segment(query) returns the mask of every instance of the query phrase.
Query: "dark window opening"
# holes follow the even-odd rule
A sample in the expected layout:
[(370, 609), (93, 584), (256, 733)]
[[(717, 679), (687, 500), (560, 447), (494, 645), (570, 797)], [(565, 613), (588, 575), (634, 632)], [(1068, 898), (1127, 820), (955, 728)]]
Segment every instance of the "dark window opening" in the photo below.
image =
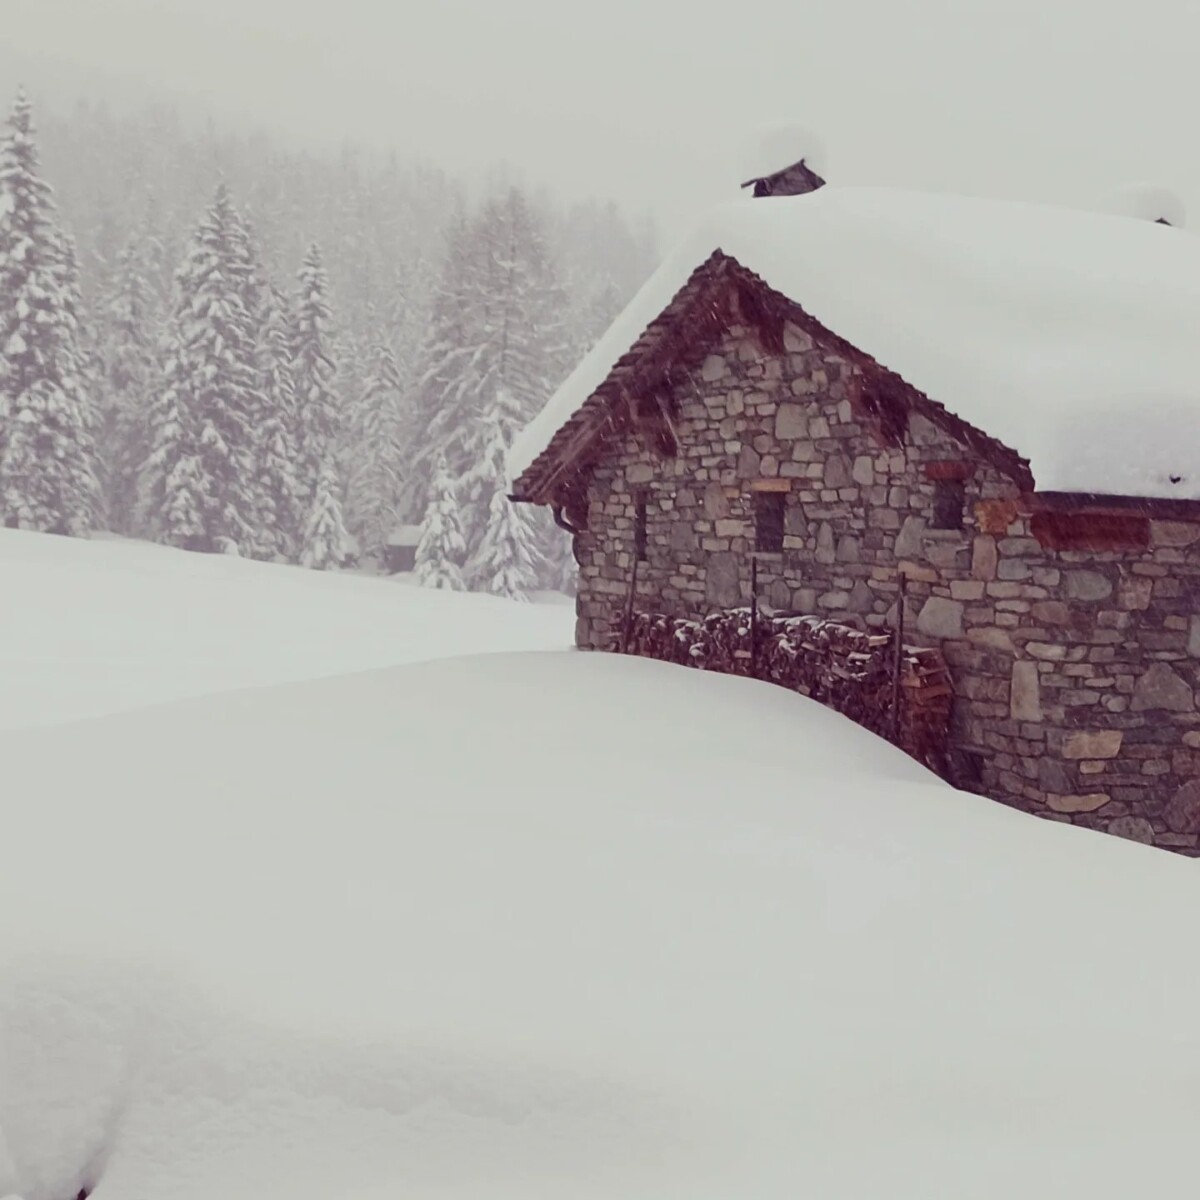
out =
[(647, 498), (643, 495), (636, 497), (634, 524), (634, 556), (639, 561), (645, 561), (647, 557), (647, 530), (648, 508)]
[(965, 486), (963, 481), (951, 479), (935, 481), (931, 528), (943, 530), (960, 530), (964, 526)]
[(781, 553), (783, 549), (784, 533), (784, 520), (786, 493), (780, 492), (755, 492), (755, 530), (756, 534), (755, 549), (761, 553)]

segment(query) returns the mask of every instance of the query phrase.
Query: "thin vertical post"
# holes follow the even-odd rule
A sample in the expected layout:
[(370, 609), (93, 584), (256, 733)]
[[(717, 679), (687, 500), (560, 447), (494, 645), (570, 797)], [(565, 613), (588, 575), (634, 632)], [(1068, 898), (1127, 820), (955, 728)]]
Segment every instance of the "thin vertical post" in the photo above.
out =
[(620, 654), (628, 653), (628, 647), (631, 636), (634, 605), (638, 577), (639, 559), (636, 553), (632, 556), (632, 566), (630, 576), (629, 586), (624, 615), (620, 645)]
[(758, 562), (756, 554), (751, 556), (751, 593), (750, 616), (750, 674), (752, 678), (757, 678), (757, 644), (758, 606)]
[(901, 678), (905, 632), (907, 580), (906, 574), (902, 569), (899, 573), (899, 592), (893, 657), (892, 700), (892, 741), (898, 745), (900, 740), (900, 720)]

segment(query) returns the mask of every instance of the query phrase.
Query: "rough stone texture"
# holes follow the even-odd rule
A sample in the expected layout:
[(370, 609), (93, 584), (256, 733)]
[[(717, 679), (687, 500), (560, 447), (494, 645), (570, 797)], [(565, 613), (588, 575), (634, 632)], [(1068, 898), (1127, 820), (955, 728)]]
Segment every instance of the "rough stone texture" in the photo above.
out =
[(1125, 839), (1150, 845), (1154, 844), (1156, 840), (1154, 825), (1147, 819), (1139, 816), (1122, 816), (1116, 818), (1109, 823), (1107, 827), (1108, 832)]
[(1181, 787), (1168, 802), (1163, 815), (1168, 828), (1175, 834), (1200, 834), (1200, 780), (1192, 780)]
[[(716, 341), (697, 369), (679, 373), (674, 397), (678, 456), (663, 459), (633, 432), (614, 440), (588, 481), (588, 529), (575, 540), (580, 569), (577, 636), (581, 647), (610, 648), (628, 595), (637, 492), (648, 497), (647, 559), (639, 565), (637, 607), (693, 617), (747, 602), (755, 533), (754, 483), (763, 478), (786, 487), (783, 553), (758, 558), (759, 596), (778, 608), (817, 613), (869, 628), (889, 629), (896, 619), (900, 571), (907, 577), (906, 638), (940, 647), (955, 678), (952, 746), (978, 767), (966, 785), (1028, 811), (1198, 854), (1193, 784), (1200, 778), (1200, 613), (1200, 523), (1153, 520), (1149, 547), (1104, 551), (1043, 548), (1034, 535), (1033, 513), (1016, 482), (920, 414), (912, 413), (903, 446), (888, 446), (856, 403), (861, 370), (796, 327), (784, 329), (784, 354), (767, 353), (750, 329), (735, 327)], [(963, 530), (933, 530), (934, 488), (925, 465), (948, 460), (967, 466)]]
[(1043, 718), (1040, 694), (1040, 680), (1036, 663), (1025, 661), (1016, 661), (1012, 667), (1010, 694), (1010, 710), (1012, 718), (1019, 721), (1040, 722)]
[(1165, 663), (1156, 662), (1138, 679), (1134, 689), (1132, 707), (1134, 711), (1165, 710), (1181, 712), (1195, 709), (1194, 693), (1190, 685)]
[(1120, 751), (1124, 735), (1121, 730), (1090, 730), (1070, 733), (1063, 739), (1062, 754), (1065, 759), (1110, 759), (1116, 757)]
[(935, 595), (926, 600), (918, 616), (917, 627), (920, 632), (932, 638), (939, 639), (961, 638), (963, 634), (963, 620), (964, 604), (958, 601)]

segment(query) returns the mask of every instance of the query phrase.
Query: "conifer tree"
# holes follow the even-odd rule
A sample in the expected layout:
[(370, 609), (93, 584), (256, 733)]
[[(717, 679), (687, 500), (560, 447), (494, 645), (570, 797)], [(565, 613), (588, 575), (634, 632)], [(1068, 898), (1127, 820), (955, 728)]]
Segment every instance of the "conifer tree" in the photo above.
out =
[(104, 385), (100, 443), (104, 463), (105, 507), (110, 529), (129, 535), (138, 534), (137, 507), (138, 475), (149, 453), (147, 421), (150, 392), (157, 374), (156, 349), (160, 320), (157, 299), (147, 276), (147, 243), (137, 233), (128, 239), (118, 259), (101, 312), (101, 355)]
[(319, 474), (338, 447), (342, 413), (336, 389), (337, 370), (332, 358), (331, 313), (327, 300), (328, 284), (319, 248), (314, 243), (310, 248), (299, 273), (299, 290), (294, 310), (291, 343), (294, 385), (297, 409), (297, 445), (300, 483), (310, 499), (314, 496)]
[(290, 323), (286, 297), (268, 286), (264, 292), (260, 352), (264, 406), (263, 416), (257, 430), (257, 447), (260, 526), (257, 539), (262, 557), (296, 560), (307, 529), (306, 499), (298, 477), (297, 417), (290, 342)]
[(168, 333), (163, 385), (150, 411), (151, 449), (143, 475), (143, 503), (155, 531), (162, 540), (196, 549), (235, 553), (254, 550), (260, 519), (256, 453), (256, 422), (264, 408), (254, 314), (247, 311), (249, 265), (244, 246), (245, 231), (223, 184), (196, 232), (186, 257), (177, 274), (175, 306)]
[(488, 508), (488, 518), (477, 546), (468, 563), (466, 577), (471, 590), (486, 591), (513, 599), (524, 600), (538, 585), (543, 556), (538, 544), (538, 533), (533, 520), (534, 508), (516, 504), (508, 499), (505, 483), (505, 463), (509, 441), (501, 421), (494, 419), (490, 423), (491, 438), (485, 458), (492, 478)]
[(404, 465), (402, 396), (403, 384), (394, 353), (386, 343), (375, 346), (369, 371), (356, 407), (346, 518), (364, 553), (374, 553), (381, 549), (401, 519), (402, 474)]
[(299, 561), (302, 566), (324, 570), (341, 566), (347, 557), (347, 536), (342, 520), (337, 473), (330, 458), (319, 470), (312, 508), (305, 530)]
[(96, 419), (88, 391), (90, 365), (82, 331), (79, 279), (74, 247), (59, 229), (51, 189), (40, 177), (29, 101), (19, 92), (0, 149), (0, 513), (8, 526), (82, 536), (94, 525), (99, 493), (94, 441)]
[(466, 552), (460, 521), (456, 491), (444, 455), (439, 454), (435, 460), (428, 504), (422, 524), (421, 536), (416, 549), (414, 576), (417, 582), (425, 586), (450, 590), (463, 590), (465, 586), (460, 567)]

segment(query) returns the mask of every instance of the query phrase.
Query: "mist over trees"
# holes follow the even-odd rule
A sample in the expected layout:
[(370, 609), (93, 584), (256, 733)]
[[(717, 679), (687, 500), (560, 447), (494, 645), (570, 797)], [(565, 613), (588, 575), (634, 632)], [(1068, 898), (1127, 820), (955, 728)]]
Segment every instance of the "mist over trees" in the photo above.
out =
[(504, 499), (507, 447), (654, 265), (653, 234), (607, 203), (564, 206), (499, 174), (476, 191), (429, 165), (347, 147), (326, 157), (285, 148), (268, 138), (192, 128), (160, 109), (121, 116), (84, 104), (68, 115), (41, 114), (36, 132), (28, 102), (20, 95), (0, 136), (0, 519), (10, 526), (77, 535), (99, 528), (197, 550), (225, 552), (322, 568), (375, 563), (400, 525), (423, 525), (416, 577), (437, 587), (467, 587), (520, 598), (539, 588), (569, 586), (573, 566), (566, 538), (538, 511), (516, 508)]

